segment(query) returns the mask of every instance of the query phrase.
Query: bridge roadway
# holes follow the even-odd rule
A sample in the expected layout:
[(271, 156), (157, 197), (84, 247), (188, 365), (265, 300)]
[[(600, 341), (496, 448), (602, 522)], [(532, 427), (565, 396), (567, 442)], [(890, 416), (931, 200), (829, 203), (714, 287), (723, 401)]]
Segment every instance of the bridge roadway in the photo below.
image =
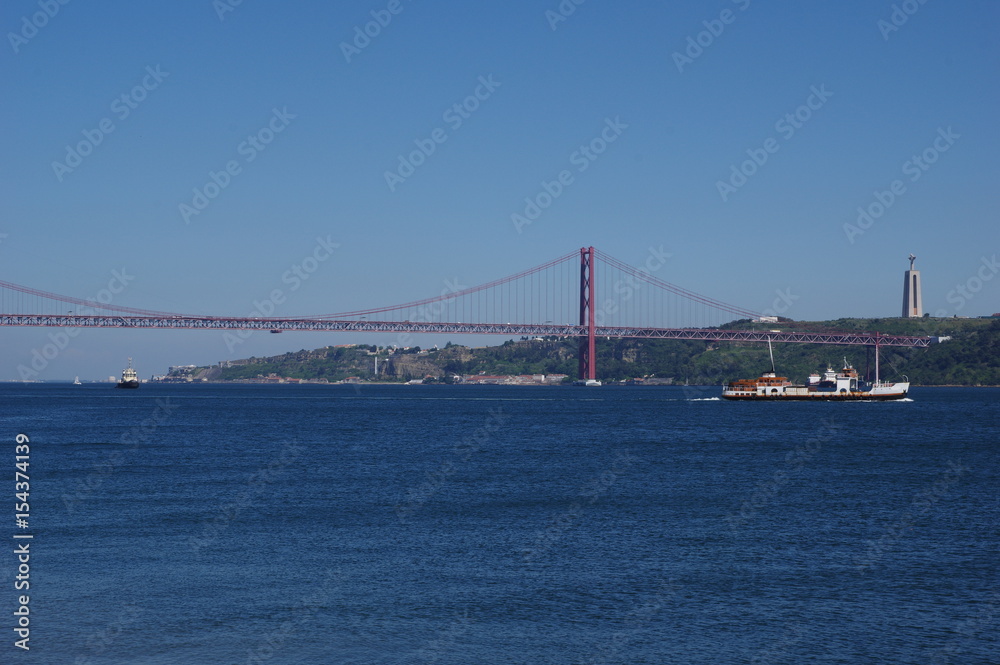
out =
[[(30, 326), (53, 327), (229, 330), (343, 332), (481, 334), (512, 336), (543, 336), (580, 337), (589, 335), (586, 325), (559, 324), (469, 323), (309, 319), (295, 318), (247, 318), (180, 316), (96, 315), (28, 315), (0, 314), (0, 326)], [(919, 348), (930, 347), (934, 337), (892, 336), (875, 333), (846, 333), (782, 332), (743, 330), (650, 328), (613, 326), (595, 326), (594, 333), (597, 337), (700, 340), (711, 341), (780, 342), (850, 345), (871, 345)]]

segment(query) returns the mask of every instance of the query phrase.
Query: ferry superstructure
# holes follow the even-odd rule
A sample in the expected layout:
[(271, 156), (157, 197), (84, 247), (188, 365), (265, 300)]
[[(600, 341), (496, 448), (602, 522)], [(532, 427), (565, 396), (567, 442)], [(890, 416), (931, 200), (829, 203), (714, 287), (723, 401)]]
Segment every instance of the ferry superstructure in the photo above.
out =
[(888, 401), (906, 398), (910, 382), (882, 382), (878, 375), (878, 350), (876, 345), (876, 377), (874, 382), (869, 383), (862, 380), (855, 369), (845, 359), (843, 368), (838, 372), (828, 367), (821, 378), (819, 374), (811, 374), (806, 385), (793, 384), (787, 377), (779, 376), (775, 372), (772, 351), (771, 356), (771, 371), (762, 373), (759, 378), (730, 381), (723, 389), (722, 398), (729, 400), (759, 401), (770, 400), (825, 401)]

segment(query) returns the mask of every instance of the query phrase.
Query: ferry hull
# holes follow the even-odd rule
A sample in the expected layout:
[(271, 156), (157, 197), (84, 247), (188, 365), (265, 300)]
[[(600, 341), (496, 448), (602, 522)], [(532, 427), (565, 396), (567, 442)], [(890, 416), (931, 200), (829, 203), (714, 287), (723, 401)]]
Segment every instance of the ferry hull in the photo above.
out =
[(842, 394), (834, 393), (816, 393), (805, 395), (785, 395), (781, 394), (771, 395), (746, 394), (740, 395), (726, 394), (725, 392), (721, 395), (725, 399), (735, 401), (890, 401), (906, 398), (906, 392), (900, 392), (873, 394), (869, 393), (846, 393)]

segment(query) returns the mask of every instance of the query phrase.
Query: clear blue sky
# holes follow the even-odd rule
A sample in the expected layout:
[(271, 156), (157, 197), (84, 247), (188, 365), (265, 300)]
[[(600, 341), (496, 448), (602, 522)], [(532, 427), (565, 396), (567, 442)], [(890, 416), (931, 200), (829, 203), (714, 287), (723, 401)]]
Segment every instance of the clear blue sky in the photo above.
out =
[[(673, 256), (657, 276), (703, 294), (755, 310), (769, 308), (780, 290), (798, 297), (785, 315), (798, 319), (898, 315), (907, 253), (914, 252), (923, 275), (925, 311), (976, 316), (1000, 310), (1000, 277), (981, 265), (1000, 251), (997, 202), (1000, 45), (996, 38), (1000, 6), (991, 0), (903, 2), (913, 13), (894, 16), (892, 1), (788, 2), (584, 2), (562, 21), (557, 0), (461, 3), (430, 0), (268, 3), (259, 0), (150, 3), (11, 0), (0, 11), (0, 69), (3, 75), (0, 279), (78, 297), (93, 297), (123, 268), (131, 278), (116, 304), (189, 313), (243, 315), (276, 287), (289, 293), (279, 313), (291, 316), (391, 304), (437, 295), (450, 278), (469, 285), (494, 279), (590, 244), (634, 264), (662, 244)], [(144, 377), (176, 364), (200, 363), (350, 342), (394, 343), (394, 336), (366, 338), (309, 334), (255, 335), (231, 353), (218, 332), (85, 330), (38, 375), (43, 379), (118, 375), (126, 355), (134, 356)], [(55, 329), (5, 329), (0, 379), (12, 379)], [(564, 169), (574, 180), (539, 218), (517, 232), (511, 217)], [(445, 139), (413, 174), (389, 187), (385, 174), (438, 128)], [(294, 293), (281, 275), (314, 251), (319, 236), (340, 245)], [(620, 122), (616, 140), (581, 173), (573, 153), (600, 135), (608, 119)], [(896, 179), (902, 192), (861, 235), (844, 232)], [(195, 216), (179, 209), (233, 161), (227, 186)], [(768, 159), (734, 191), (719, 191), (749, 152)], [(390, 20), (363, 48), (345, 49), (374, 17)], [(482, 99), (465, 118), (446, 111), (478, 90)], [(990, 276), (968, 300), (953, 294), (979, 272)], [(67, 161), (67, 147), (82, 143), (87, 156)], [(908, 161), (927, 151), (934, 162), (921, 168)], [(262, 131), (268, 145), (243, 143)], [(799, 111), (798, 127), (780, 120)], [(415, 339), (425, 346), (444, 339)]]

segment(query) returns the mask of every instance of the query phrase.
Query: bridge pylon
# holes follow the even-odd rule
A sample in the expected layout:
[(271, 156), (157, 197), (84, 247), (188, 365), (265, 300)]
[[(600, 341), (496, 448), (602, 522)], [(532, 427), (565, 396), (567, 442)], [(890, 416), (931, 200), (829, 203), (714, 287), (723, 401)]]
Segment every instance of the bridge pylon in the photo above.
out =
[(580, 276), (580, 315), (579, 326), (586, 326), (586, 334), (579, 337), (578, 357), (579, 363), (578, 376), (580, 380), (596, 379), (595, 328), (595, 313), (594, 306), (596, 302), (595, 291), (595, 274), (594, 247), (580, 248), (581, 271)]

